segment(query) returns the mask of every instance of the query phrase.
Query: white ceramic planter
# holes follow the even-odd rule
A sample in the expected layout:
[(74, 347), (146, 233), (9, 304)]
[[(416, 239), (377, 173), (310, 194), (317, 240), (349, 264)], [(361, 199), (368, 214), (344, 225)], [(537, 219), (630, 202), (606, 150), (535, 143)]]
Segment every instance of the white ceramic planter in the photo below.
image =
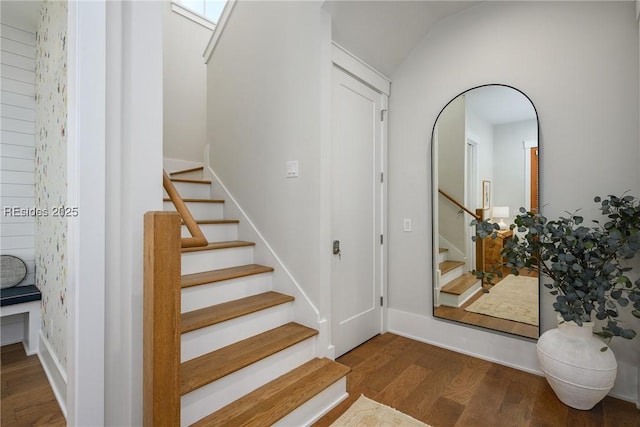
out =
[(608, 347), (605, 343), (593, 336), (593, 322), (584, 323), (582, 328), (573, 322), (564, 322), (559, 315), (559, 328), (550, 330), (541, 335), (537, 344), (537, 352), (540, 365), (548, 382), (560, 400), (567, 405), (573, 408), (583, 410), (589, 410), (607, 395), (613, 386), (617, 372), (617, 363), (611, 348), (601, 352), (602, 347)]

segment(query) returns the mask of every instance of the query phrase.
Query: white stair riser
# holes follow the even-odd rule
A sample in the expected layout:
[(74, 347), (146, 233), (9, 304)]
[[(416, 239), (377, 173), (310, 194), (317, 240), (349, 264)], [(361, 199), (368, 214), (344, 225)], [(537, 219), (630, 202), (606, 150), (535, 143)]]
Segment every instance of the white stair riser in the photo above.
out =
[(346, 376), (340, 379), (297, 408), (286, 416), (272, 425), (275, 427), (309, 426), (326, 414), (338, 404), (348, 397), (348, 393), (345, 392), (346, 388)]
[(181, 361), (183, 362), (213, 351), (242, 340), (283, 325), (292, 321), (293, 317), (292, 303), (290, 302), (214, 325), (184, 334), (181, 338)]
[(438, 263), (441, 263), (447, 260), (448, 258), (448, 251), (444, 252), (439, 252), (438, 257)]
[[(229, 241), (238, 239), (238, 224), (198, 224), (201, 230), (209, 242)], [(192, 237), (185, 224), (182, 227), (182, 237)]]
[(170, 178), (189, 179), (203, 180), (203, 171), (201, 170), (196, 170), (198, 171), (194, 171), (172, 175), (170, 173)]
[(265, 273), (263, 274), (253, 275), (239, 278), (195, 286), (182, 289), (181, 309), (183, 313), (218, 304), (269, 291), (272, 289), (272, 273)]
[[(211, 185), (209, 184), (192, 183), (178, 182), (173, 182), (174, 186), (180, 195), (183, 199), (187, 198), (208, 199), (211, 197)], [(164, 192), (164, 197), (168, 197), (166, 192)]]
[(440, 304), (451, 307), (460, 307), (470, 298), (477, 292), (481, 290), (481, 283), (479, 280), (476, 284), (463, 293), (459, 295), (451, 294), (444, 292), (440, 292)]
[(441, 289), (444, 286), (448, 283), (464, 274), (464, 265), (462, 265), (458, 267), (449, 271), (441, 276), (440, 284), (439, 285)]
[(188, 426), (254, 390), (312, 359), (315, 355), (315, 336), (281, 351), (198, 389), (181, 397), (181, 426)]
[(222, 249), (188, 252), (182, 254), (182, 274), (189, 274), (206, 271), (226, 268), (253, 263), (253, 246)]
[[(219, 220), (224, 218), (224, 203), (216, 203), (194, 202), (186, 202), (187, 207), (196, 221), (197, 220)], [(163, 204), (163, 211), (176, 211), (175, 207), (172, 202), (166, 200)], [(181, 195), (181, 197), (185, 197)]]

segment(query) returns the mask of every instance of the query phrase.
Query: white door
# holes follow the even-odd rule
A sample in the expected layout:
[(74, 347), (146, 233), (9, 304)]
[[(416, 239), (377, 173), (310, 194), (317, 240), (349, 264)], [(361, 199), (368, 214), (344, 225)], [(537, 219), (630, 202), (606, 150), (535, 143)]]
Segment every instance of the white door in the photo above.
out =
[(336, 356), (343, 354), (381, 332), (382, 328), (381, 296), (382, 292), (382, 192), (383, 186), (381, 182), (383, 138), (382, 108), (386, 103), (386, 96), (369, 87), (334, 66), (332, 89), (332, 172), (331, 225), (335, 248), (332, 263), (332, 340), (336, 350)]

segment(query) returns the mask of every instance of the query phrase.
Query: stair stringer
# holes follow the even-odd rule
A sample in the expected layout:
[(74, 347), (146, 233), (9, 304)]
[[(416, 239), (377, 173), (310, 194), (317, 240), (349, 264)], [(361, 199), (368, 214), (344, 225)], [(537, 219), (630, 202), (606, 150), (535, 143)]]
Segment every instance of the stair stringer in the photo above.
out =
[(212, 180), (212, 198), (225, 199), (225, 216), (229, 218), (236, 218), (240, 219), (239, 231), (244, 239), (255, 242), (254, 253), (256, 261), (274, 267), (272, 279), (272, 286), (274, 290), (293, 296), (295, 300), (293, 307), (293, 317), (296, 322), (318, 330), (317, 341), (317, 357), (326, 357), (335, 361), (335, 354), (329, 341), (330, 331), (330, 325), (327, 318), (321, 316), (318, 309), (305, 292), (281, 259), (276, 253), (228, 189), (215, 173), (211, 167), (208, 154), (208, 146), (205, 150), (204, 178)]

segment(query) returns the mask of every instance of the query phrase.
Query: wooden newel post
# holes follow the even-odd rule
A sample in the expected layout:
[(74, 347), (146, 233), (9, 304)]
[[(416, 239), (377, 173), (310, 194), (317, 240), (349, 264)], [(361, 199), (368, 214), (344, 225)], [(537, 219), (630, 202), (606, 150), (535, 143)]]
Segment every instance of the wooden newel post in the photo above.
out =
[(175, 212), (147, 212), (144, 217), (144, 297), (143, 398), (143, 421), (145, 426), (176, 426), (180, 424), (180, 293), (181, 259), (181, 216)]

